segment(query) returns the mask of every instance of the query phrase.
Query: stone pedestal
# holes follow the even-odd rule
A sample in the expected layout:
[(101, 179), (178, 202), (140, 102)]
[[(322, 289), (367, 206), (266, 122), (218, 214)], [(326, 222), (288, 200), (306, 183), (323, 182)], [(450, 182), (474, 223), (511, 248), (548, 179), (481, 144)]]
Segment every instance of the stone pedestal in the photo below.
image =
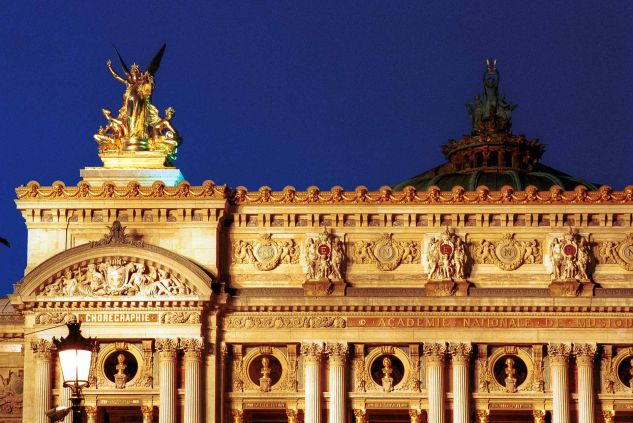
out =
[(345, 289), (346, 285), (344, 281), (340, 280), (330, 280), (325, 278), (323, 279), (312, 279), (305, 281), (303, 285), (304, 293), (307, 296), (345, 296)]
[(125, 185), (131, 181), (137, 181), (143, 186), (151, 186), (152, 183), (158, 180), (163, 181), (166, 186), (175, 186), (184, 179), (181, 172), (176, 168), (164, 166), (165, 156), (164, 152), (154, 151), (123, 151), (119, 152), (105, 152), (100, 154), (103, 163), (103, 167), (86, 167), (79, 172), (82, 179), (92, 185), (99, 186), (106, 182), (111, 182), (117, 185)]

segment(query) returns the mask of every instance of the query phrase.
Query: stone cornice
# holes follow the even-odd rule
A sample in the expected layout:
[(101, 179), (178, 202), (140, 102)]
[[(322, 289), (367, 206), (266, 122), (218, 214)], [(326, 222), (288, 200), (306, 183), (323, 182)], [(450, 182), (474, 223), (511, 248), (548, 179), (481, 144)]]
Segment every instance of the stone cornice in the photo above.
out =
[(81, 182), (76, 186), (66, 186), (62, 181), (56, 181), (49, 187), (42, 187), (37, 181), (31, 181), (27, 185), (16, 189), (18, 200), (34, 200), (38, 201), (65, 200), (126, 199), (138, 200), (151, 199), (206, 200), (214, 199), (219, 200), (227, 199), (234, 205), (262, 204), (281, 205), (349, 204), (358, 205), (402, 204), (454, 205), (511, 204), (633, 204), (633, 185), (626, 186), (623, 191), (614, 191), (610, 186), (602, 186), (596, 191), (589, 191), (581, 185), (573, 191), (564, 191), (557, 185), (546, 191), (538, 191), (534, 186), (529, 186), (523, 191), (516, 191), (507, 185), (499, 191), (490, 191), (485, 185), (468, 192), (458, 185), (450, 191), (442, 191), (436, 187), (431, 187), (427, 192), (420, 192), (412, 187), (407, 187), (402, 191), (393, 191), (389, 186), (383, 186), (377, 191), (369, 191), (365, 186), (359, 186), (353, 191), (346, 191), (338, 185), (327, 192), (313, 186), (302, 192), (290, 186), (278, 193), (265, 185), (253, 193), (241, 186), (231, 189), (224, 185), (218, 186), (212, 181), (206, 181), (200, 186), (193, 186), (184, 180), (175, 187), (168, 187), (158, 180), (150, 187), (141, 186), (138, 182), (131, 181), (125, 187), (106, 182), (102, 187), (94, 187), (86, 182)]

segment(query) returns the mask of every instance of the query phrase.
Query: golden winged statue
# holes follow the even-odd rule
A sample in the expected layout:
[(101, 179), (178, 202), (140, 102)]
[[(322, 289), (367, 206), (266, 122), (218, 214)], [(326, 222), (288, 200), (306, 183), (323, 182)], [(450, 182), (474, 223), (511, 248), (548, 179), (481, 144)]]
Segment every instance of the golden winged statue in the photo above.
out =
[(177, 147), (182, 143), (181, 139), (170, 122), (176, 111), (171, 107), (166, 110), (164, 117), (160, 117), (157, 108), (150, 102), (155, 85), (155, 74), (159, 67), (166, 47), (165, 43), (150, 62), (144, 72), (136, 63), (128, 68), (119, 51), (114, 47), (125, 76), (122, 76), (113, 69), (111, 60), (107, 61), (108, 70), (116, 80), (124, 84), (123, 105), (119, 110), (118, 116), (114, 117), (110, 109), (102, 109), (103, 114), (108, 122), (105, 127), (101, 127), (94, 137), (99, 145), (99, 152), (138, 151), (163, 151), (166, 156), (166, 164), (171, 164), (176, 158)]

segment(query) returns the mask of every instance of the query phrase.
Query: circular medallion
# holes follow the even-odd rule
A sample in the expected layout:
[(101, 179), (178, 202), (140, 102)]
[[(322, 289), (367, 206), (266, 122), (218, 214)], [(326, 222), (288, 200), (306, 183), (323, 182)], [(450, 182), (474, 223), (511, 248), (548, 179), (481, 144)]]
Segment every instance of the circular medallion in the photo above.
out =
[(618, 255), (626, 262), (630, 264), (633, 264), (633, 243), (625, 242), (627, 243), (622, 244), (620, 248), (619, 247)]
[(565, 255), (570, 256), (575, 256), (576, 254), (576, 248), (575, 246), (571, 244), (568, 244), (564, 246), (563, 251)]
[(508, 354), (509, 355), (504, 355), (495, 361), (493, 368), (493, 373), (496, 380), (500, 385), (506, 387), (508, 378), (512, 378), (516, 379), (516, 387), (520, 386), (527, 379), (528, 371), (526, 364), (521, 358), (516, 355)]
[(370, 369), (371, 376), (375, 383), (382, 386), (382, 379), (387, 375), (393, 379), (392, 385), (394, 386), (401, 382), (404, 376), (405, 368), (404, 370), (404, 365), (401, 360), (394, 355), (388, 354), (382, 354), (371, 362)]
[(384, 261), (389, 261), (393, 260), (396, 256), (396, 249), (391, 245), (386, 245), (378, 246), (377, 253), (378, 258)]
[(327, 256), (329, 255), (331, 251), (330, 247), (326, 244), (320, 244), (317, 249), (318, 253), (323, 256)]
[(511, 263), (515, 261), (519, 255), (519, 251), (516, 245), (512, 243), (504, 243), (498, 245), (496, 250), (496, 254), (499, 259), (500, 260), (507, 263)]
[(453, 248), (450, 244), (446, 243), (442, 244), (441, 244), (439, 249), (441, 253), (445, 255), (449, 255), (453, 252)]
[(138, 364), (135, 356), (128, 351), (124, 350), (111, 352), (103, 363), (103, 372), (110, 381), (115, 382), (115, 374), (122, 373), (127, 376), (127, 381), (132, 380), (138, 371)]
[(618, 377), (623, 384), (629, 388), (631, 388), (633, 384), (633, 356), (629, 356), (620, 361), (617, 369)]
[(275, 385), (281, 379), (282, 373), (282, 365), (278, 359), (274, 356), (269, 354), (264, 354), (257, 357), (251, 361), (248, 370), (249, 377), (254, 384), (260, 386), (262, 376), (270, 378), (270, 386)]
[(276, 254), (276, 248), (271, 244), (259, 244), (255, 249), (254, 254), (259, 261), (263, 262), (267, 262), (273, 260)]

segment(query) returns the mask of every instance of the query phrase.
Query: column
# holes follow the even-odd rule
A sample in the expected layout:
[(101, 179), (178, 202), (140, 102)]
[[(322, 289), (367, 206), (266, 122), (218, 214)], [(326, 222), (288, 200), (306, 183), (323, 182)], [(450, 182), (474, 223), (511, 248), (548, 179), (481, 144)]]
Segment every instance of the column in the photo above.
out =
[(321, 356), (323, 352), (323, 343), (311, 342), (309, 343), (302, 343), (301, 348), (301, 353), (304, 357), (304, 380), (305, 404), (304, 423), (321, 423), (320, 379), (319, 381)]
[(422, 411), (417, 409), (409, 409), (410, 422), (413, 423), (421, 423), (422, 421)]
[(326, 345), (326, 351), (329, 357), (329, 391), (330, 395), (329, 402), (329, 423), (345, 423), (345, 366), (348, 354), (348, 345), (344, 343), (335, 343)]
[(551, 378), (553, 404), (552, 423), (570, 423), (568, 381), (567, 376), (569, 355), (571, 351), (571, 344), (559, 343), (550, 343), (548, 346), (548, 354), (550, 358)]
[(533, 410), (533, 413), (534, 423), (545, 423), (546, 410)]
[(201, 421), (200, 374), (202, 351), (203, 343), (201, 339), (193, 338), (188, 339), (181, 339), (180, 345), (184, 352), (184, 379), (185, 387), (184, 410), (184, 423), (198, 423)]
[(31, 347), (35, 357), (35, 374), (36, 380), (35, 385), (34, 412), (34, 423), (49, 423), (49, 420), (45, 413), (51, 408), (50, 393), (51, 395), (51, 359), (53, 346), (50, 341), (42, 339), (38, 339), (31, 342)]
[[(59, 406), (70, 406), (70, 398), (72, 393), (70, 388), (63, 387), (63, 378), (61, 369), (60, 365), (60, 384), (59, 393), (60, 391), (59, 400)], [(64, 423), (72, 423), (72, 413), (70, 413), (61, 421)]]
[(286, 409), (287, 421), (289, 423), (298, 423), (298, 410), (292, 409)]
[(149, 405), (143, 405), (142, 407), (141, 405), (141, 410), (143, 418), (143, 423), (153, 423), (153, 413), (154, 409), (153, 406)]
[(156, 339), (155, 343), (156, 349), (159, 353), (159, 376), (160, 380), (159, 389), (160, 398), (159, 407), (159, 423), (176, 423), (176, 366), (178, 339), (166, 338), (164, 339)]
[(432, 343), (430, 344), (424, 344), (423, 353), (425, 357), (426, 367), (427, 386), (429, 410), (428, 413), (428, 423), (444, 423), (444, 395), (443, 366), (446, 353), (446, 343)]
[(594, 360), (596, 352), (596, 344), (574, 344), (574, 356), (575, 354), (578, 373), (578, 423), (594, 423), (594, 403), (593, 380), (593, 374)]
[(477, 423), (488, 423), (489, 421), (489, 417), (490, 413), (489, 410), (477, 410), (476, 413)]
[(97, 412), (98, 410), (96, 406), (85, 406), (84, 409), (86, 413), (87, 417), (87, 423), (97, 423)]
[(469, 412), (469, 383), (468, 379), (469, 371), (469, 359), (472, 353), (472, 346), (467, 343), (452, 343), (449, 350), (452, 357), (453, 387), (453, 423), (468, 423), (470, 419)]

